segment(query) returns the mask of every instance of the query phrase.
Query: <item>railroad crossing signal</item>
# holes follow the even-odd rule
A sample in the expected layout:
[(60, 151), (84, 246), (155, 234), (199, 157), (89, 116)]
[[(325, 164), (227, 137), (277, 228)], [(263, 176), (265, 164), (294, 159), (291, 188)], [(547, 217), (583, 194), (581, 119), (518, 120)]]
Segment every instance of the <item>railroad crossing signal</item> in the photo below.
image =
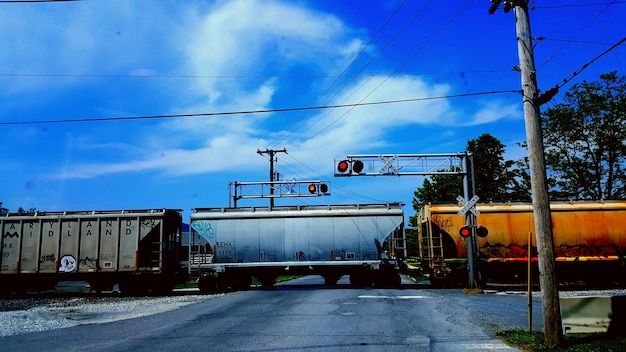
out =
[[(455, 175), (463, 178), (463, 188), (465, 196), (470, 193), (469, 179), (474, 177), (472, 155), (469, 151), (459, 153), (445, 154), (389, 154), (367, 155), (347, 155), (345, 159), (335, 163), (335, 177), (356, 176), (421, 176), (444, 175)], [(474, 268), (473, 247), (473, 239), (468, 244), (468, 265), (469, 277), (468, 288), (477, 288), (477, 282)], [(469, 205), (465, 204), (465, 199), (461, 198), (464, 204), (462, 215), (469, 211), (476, 215), (480, 214), (474, 206), (479, 197), (474, 197)], [(363, 172), (365, 163), (367, 163), (367, 171)], [(356, 167), (358, 161), (358, 169)]]
[(471, 226), (463, 226), (459, 231), (460, 236), (465, 238), (470, 236), (472, 232), (472, 230)]
[(479, 199), (478, 195), (474, 195), (470, 200), (466, 202), (464, 198), (460, 196), (459, 195), (456, 199), (464, 206), (459, 210), (458, 215), (461, 215), (460, 216), (464, 215), (469, 211), (476, 216), (477, 216), (481, 213), (475, 208), (475, 205)]
[(293, 180), (289, 181), (253, 182), (232, 182), (229, 184), (230, 196), (236, 208), (238, 199), (267, 198), (305, 197), (324, 196), (330, 196), (329, 181), (313, 180), (306, 180), (300, 181)]

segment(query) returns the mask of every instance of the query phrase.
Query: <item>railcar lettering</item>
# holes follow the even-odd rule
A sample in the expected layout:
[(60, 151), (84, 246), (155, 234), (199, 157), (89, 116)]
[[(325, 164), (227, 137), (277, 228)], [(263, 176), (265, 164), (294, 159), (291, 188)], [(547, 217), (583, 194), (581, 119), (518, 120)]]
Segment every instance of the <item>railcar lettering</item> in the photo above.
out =
[(16, 237), (14, 238), (19, 238), (19, 234), (17, 232), (9, 233), (11, 232), (6, 232), (3, 237), (6, 238), (11, 238)]
[(11, 249), (13, 248), (12, 244), (13, 246), (13, 243), (3, 243), (2, 246), (3, 250), (4, 248)]
[(218, 247), (232, 247), (232, 242), (217, 242), (216, 245)]
[(227, 258), (232, 258), (233, 254), (233, 251), (231, 250), (219, 250), (217, 251), (217, 255), (218, 257)]

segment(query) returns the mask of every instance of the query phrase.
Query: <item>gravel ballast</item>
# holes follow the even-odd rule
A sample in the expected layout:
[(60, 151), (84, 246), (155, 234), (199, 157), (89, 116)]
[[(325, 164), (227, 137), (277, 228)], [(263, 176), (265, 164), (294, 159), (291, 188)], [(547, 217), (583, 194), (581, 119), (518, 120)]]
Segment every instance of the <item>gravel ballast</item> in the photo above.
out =
[(0, 336), (7, 336), (47, 330), (71, 327), (79, 325), (104, 323), (150, 315), (168, 311), (190, 304), (210, 299), (216, 295), (183, 295), (179, 296), (157, 297), (80, 297), (58, 298), (40, 298), (6, 299), (0, 300)]

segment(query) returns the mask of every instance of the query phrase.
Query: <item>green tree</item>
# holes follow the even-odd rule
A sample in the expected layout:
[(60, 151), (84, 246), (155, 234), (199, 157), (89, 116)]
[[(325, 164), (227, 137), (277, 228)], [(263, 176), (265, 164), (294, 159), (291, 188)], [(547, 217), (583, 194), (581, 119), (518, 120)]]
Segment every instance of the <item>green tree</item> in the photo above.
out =
[[(463, 193), (462, 178), (456, 175), (445, 175), (435, 175), (431, 177), (432, 181), (427, 178), (424, 181), (422, 187), (417, 188), (414, 192), (413, 204), (413, 208), (417, 210), (421, 204), (432, 203), (451, 202), (455, 202), (457, 197)], [(438, 170), (441, 171), (448, 171), (457, 172), (461, 170), (457, 167), (453, 167), (448, 170)]]
[(512, 161), (505, 163), (503, 155), (505, 150), (505, 145), (501, 143), (498, 139), (488, 133), (484, 133), (476, 139), (472, 139), (467, 142), (467, 150), (472, 153), (474, 162), (475, 192), (482, 200), (499, 200), (504, 198), (507, 191), (508, 182), (507, 177), (509, 177), (507, 170), (512, 166)]
[(546, 160), (547, 173), (552, 182), (550, 190), (552, 198), (599, 199), (622, 198), (626, 197), (626, 78), (617, 76), (616, 72), (600, 75), (600, 81), (579, 83), (575, 85), (565, 94), (564, 102), (546, 110), (542, 116), (542, 123)]

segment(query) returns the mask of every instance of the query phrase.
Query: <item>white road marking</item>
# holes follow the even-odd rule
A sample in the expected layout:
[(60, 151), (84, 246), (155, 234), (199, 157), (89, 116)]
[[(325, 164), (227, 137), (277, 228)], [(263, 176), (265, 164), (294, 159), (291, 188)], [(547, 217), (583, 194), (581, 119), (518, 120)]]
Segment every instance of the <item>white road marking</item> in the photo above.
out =
[(361, 295), (357, 297), (360, 299), (399, 299), (403, 300), (410, 299), (417, 299), (428, 298), (425, 296), (396, 296), (376, 295)]

